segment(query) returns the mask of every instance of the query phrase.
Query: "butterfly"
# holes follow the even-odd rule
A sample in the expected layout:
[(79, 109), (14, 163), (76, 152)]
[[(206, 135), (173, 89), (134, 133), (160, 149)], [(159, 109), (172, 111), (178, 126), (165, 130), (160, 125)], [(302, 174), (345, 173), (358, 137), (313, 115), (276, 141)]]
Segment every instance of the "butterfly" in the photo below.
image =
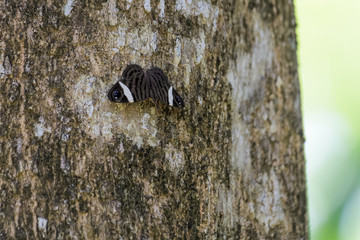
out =
[(123, 103), (136, 102), (144, 100), (151, 98), (157, 103), (159, 101), (169, 105), (181, 108), (185, 106), (183, 100), (170, 83), (167, 77), (161, 69), (157, 67), (153, 67), (145, 72), (139, 65), (133, 64), (127, 66), (123, 72), (120, 80), (109, 90), (108, 95), (108, 99), (113, 102), (118, 103)]

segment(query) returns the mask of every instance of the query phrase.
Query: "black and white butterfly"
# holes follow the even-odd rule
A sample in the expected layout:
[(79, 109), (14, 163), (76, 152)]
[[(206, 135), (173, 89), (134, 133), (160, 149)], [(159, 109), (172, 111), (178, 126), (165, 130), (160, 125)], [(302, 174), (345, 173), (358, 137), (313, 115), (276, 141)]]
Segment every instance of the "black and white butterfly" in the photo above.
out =
[(171, 106), (182, 108), (184, 107), (184, 101), (169, 82), (167, 77), (161, 69), (157, 67), (153, 67), (145, 72), (139, 65), (133, 64), (127, 66), (125, 70), (123, 71), (121, 79), (109, 90), (108, 95), (109, 100), (116, 103), (123, 103), (136, 102), (151, 98), (156, 102), (160, 101)]

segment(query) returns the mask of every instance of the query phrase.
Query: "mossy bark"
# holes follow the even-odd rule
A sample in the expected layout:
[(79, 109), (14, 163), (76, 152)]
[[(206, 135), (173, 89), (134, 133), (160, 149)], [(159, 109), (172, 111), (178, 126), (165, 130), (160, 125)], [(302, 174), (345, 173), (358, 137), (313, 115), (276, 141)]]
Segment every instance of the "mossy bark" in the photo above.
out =
[[(250, 0), (222, 1), (183, 0), (101, 1), (88, 0), (46, 1), (17, 0), (0, 2), (0, 189), (0, 239), (298, 239), (307, 239), (307, 226), (305, 175), (300, 97), (297, 69), (294, 7), (292, 1), (254, 1)], [(151, 101), (129, 104), (114, 104), (107, 100), (106, 94), (128, 63), (136, 63), (146, 68), (155, 65), (162, 68), (180, 94), (184, 97), (186, 106), (183, 110), (162, 106), (160, 111)]]

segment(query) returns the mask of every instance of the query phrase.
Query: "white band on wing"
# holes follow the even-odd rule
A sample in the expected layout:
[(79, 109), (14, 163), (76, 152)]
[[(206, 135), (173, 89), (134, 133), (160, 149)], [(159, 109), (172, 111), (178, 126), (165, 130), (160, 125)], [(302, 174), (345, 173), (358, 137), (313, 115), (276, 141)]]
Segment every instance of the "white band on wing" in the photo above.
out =
[(173, 87), (171, 86), (168, 91), (168, 97), (169, 105), (172, 106), (173, 106)]
[(119, 81), (120, 86), (123, 88), (125, 96), (127, 97), (129, 103), (130, 102), (134, 102), (133, 96), (132, 95), (129, 89), (126, 85)]

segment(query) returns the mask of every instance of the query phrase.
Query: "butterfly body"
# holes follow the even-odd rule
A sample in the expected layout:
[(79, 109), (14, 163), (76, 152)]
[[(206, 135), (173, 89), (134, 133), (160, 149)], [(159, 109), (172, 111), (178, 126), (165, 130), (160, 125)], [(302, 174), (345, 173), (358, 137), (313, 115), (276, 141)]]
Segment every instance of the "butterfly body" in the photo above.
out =
[(168, 80), (166, 76), (160, 68), (154, 67), (150, 69), (145, 72), (139, 65), (133, 64), (127, 66), (123, 72), (120, 80), (109, 90), (108, 95), (109, 100), (113, 102), (120, 103), (125, 103), (142, 101), (151, 98), (157, 102), (159, 101), (169, 105), (181, 108), (185, 107), (184, 106), (184, 101), (171, 85)]

